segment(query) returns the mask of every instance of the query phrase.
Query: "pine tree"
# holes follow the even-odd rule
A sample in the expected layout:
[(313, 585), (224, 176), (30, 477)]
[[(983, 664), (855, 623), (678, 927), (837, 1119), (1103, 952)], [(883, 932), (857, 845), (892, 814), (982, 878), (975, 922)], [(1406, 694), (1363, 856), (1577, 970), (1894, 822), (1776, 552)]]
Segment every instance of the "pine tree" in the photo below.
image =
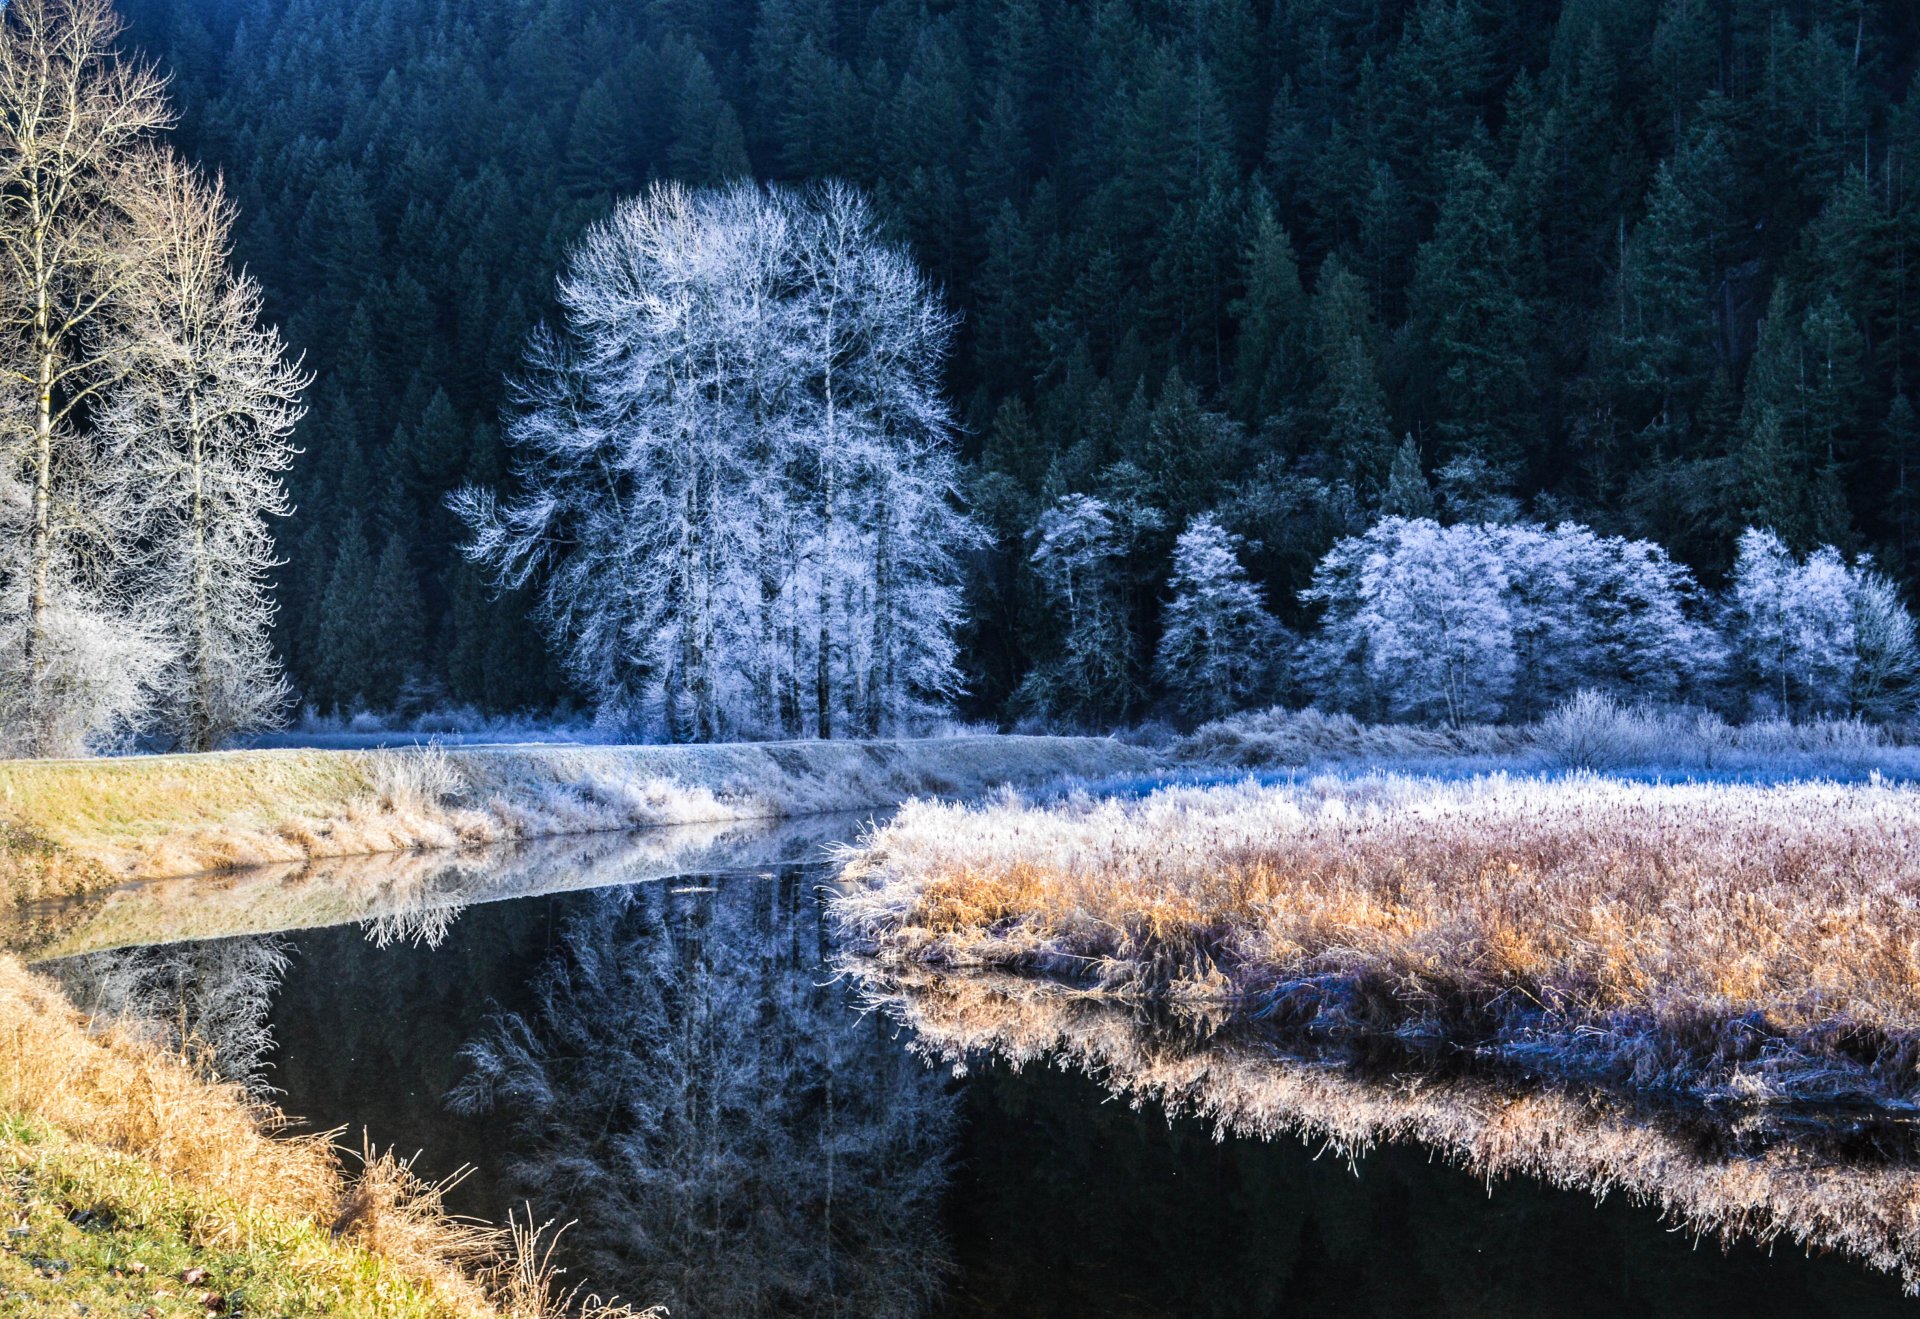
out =
[(361, 670), (364, 675), (364, 685), (358, 689), (373, 709), (384, 711), (393, 710), (418, 676), (424, 636), (423, 608), (406, 536), (396, 530), (387, 536), (374, 569), (369, 597), (372, 628), (363, 639)]
[(325, 589), (320, 599), (314, 639), (313, 677), (307, 699), (322, 710), (351, 709), (365, 705), (378, 678), (368, 647), (379, 628), (378, 614), (381, 607), (375, 595), (375, 564), (358, 516), (350, 515), (340, 535)]
[(1250, 205), (1250, 232), (1242, 255), (1245, 295), (1234, 304), (1238, 338), (1233, 387), (1234, 411), (1249, 426), (1286, 411), (1304, 393), (1308, 310), (1291, 239), (1275, 216), (1270, 199), (1258, 192)]
[(1511, 197), (1504, 183), (1475, 154), (1463, 152), (1454, 157), (1433, 237), (1419, 249), (1409, 314), (1423, 355), (1422, 372), (1428, 382), (1428, 413), (1448, 455), (1470, 454), (1481, 459), (1492, 472), (1513, 481), (1527, 457), (1536, 392), (1533, 374), (1533, 315), (1521, 288), (1525, 254), (1510, 217)]
[(1423, 470), (1419, 453), (1411, 435), (1406, 435), (1395, 453), (1387, 485), (1380, 502), (1381, 512), (1386, 515), (1412, 519), (1431, 518), (1435, 510), (1435, 503), (1431, 486)]

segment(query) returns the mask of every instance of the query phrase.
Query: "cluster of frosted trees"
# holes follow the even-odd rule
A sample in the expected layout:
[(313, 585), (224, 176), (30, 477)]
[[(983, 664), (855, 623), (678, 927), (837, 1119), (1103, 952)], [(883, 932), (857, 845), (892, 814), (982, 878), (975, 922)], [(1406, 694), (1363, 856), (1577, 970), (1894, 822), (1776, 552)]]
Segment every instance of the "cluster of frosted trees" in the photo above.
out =
[(705, 192), (662, 186), (624, 204), (582, 240), (557, 288), (565, 324), (535, 336), (510, 438), (521, 492), (509, 502), (470, 488), (452, 502), (475, 532), (468, 551), (511, 584), (539, 581), (544, 618), (607, 727), (676, 740), (887, 734), (909, 729), (958, 690), (954, 633), (960, 614), (957, 552), (976, 535), (956, 502), (950, 416), (937, 382), (953, 321), (908, 256), (879, 237), (863, 198), (838, 184), (803, 192), (744, 184)]
[(1729, 587), (1714, 598), (1654, 543), (1599, 535), (1584, 526), (1438, 522), (1394, 517), (1332, 546), (1303, 596), (1322, 610), (1318, 629), (1296, 646), (1284, 641), (1237, 561), (1232, 540), (1207, 518), (1195, 521), (1178, 543), (1159, 653), (1162, 682), (1190, 717), (1210, 717), (1274, 693), (1289, 679), (1302, 700), (1372, 718), (1464, 721), (1535, 718), (1582, 689), (1633, 701), (1698, 702), (1751, 715), (1895, 717), (1920, 702), (1920, 654), (1914, 624), (1893, 583), (1864, 559), (1850, 563), (1829, 546), (1797, 557), (1768, 530), (1745, 531)]
[(258, 288), (229, 267), (232, 209), (219, 186), (178, 161), (155, 137), (170, 118), (159, 76), (115, 53), (119, 25), (106, 0), (9, 0), (0, 14), (0, 753), (73, 755), (138, 729), (198, 750), (277, 715), (287, 694), (268, 642), (273, 549), (265, 518), (287, 512), (282, 484), (304, 381), (273, 331), (261, 327)]

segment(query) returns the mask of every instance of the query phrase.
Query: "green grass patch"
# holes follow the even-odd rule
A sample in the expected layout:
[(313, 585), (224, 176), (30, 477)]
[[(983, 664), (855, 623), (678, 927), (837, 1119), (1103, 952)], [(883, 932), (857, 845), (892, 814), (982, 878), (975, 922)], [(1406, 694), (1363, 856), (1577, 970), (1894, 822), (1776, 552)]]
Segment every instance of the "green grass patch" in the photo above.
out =
[(190, 1190), (147, 1163), (43, 1130), (19, 1114), (0, 1115), (0, 1314), (151, 1316), (261, 1315), (290, 1316), (351, 1315), (379, 1319), (439, 1316), (450, 1312), (384, 1262), (356, 1246), (335, 1239), (324, 1226), (223, 1203), (210, 1212), (205, 1193)]

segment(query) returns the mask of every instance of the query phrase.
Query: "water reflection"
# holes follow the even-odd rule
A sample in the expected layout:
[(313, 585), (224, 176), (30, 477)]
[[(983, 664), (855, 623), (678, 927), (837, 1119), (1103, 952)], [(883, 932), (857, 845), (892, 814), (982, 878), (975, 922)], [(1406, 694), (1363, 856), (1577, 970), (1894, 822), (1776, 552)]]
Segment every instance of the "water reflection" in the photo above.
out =
[[(1154, 1296), (1121, 1312), (1341, 1314), (1466, 1313), (1708, 1313), (1652, 1303), (1650, 1297), (1751, 1284), (1758, 1314), (1907, 1312), (1893, 1283), (1837, 1261), (1771, 1260), (1747, 1246), (1731, 1257), (1668, 1249), (1702, 1235), (1749, 1243), (1797, 1243), (1867, 1261), (1912, 1285), (1920, 1275), (1920, 1180), (1902, 1124), (1844, 1114), (1803, 1114), (1789, 1124), (1700, 1110), (1645, 1109), (1602, 1095), (1523, 1087), (1462, 1071), (1398, 1070), (1391, 1060), (1303, 1060), (1257, 1026), (1195, 1018), (1151, 1021), (1088, 994), (1014, 976), (939, 977), (851, 963), (870, 1001), (907, 1028), (915, 1050), (970, 1075), (967, 1156), (992, 1195), (1005, 1158), (1046, 1209), (1001, 1196), (983, 1217), (967, 1212), (956, 1226), (962, 1267), (974, 1278), (973, 1300), (955, 1313), (1068, 1313), (1089, 1299), (1071, 1281), (1103, 1265), (1115, 1293)], [(1037, 1252), (1025, 1216), (1078, 1235), (1078, 1257)], [(1160, 1170), (1164, 1186), (1112, 1169), (1130, 1156)], [(1689, 1230), (1666, 1234), (1621, 1202), (1648, 1206)], [(1186, 1216), (1179, 1250), (1168, 1250), (1158, 1213)], [(1067, 1290), (1019, 1297), (1007, 1273)], [(1474, 1172), (1492, 1198), (1473, 1208), (1473, 1184), (1434, 1159)], [(1493, 1256), (1508, 1257), (1494, 1304), (1484, 1275)], [(1608, 1280), (1577, 1294), (1563, 1278), (1594, 1271)], [(1435, 1272), (1407, 1294), (1412, 1259), (1425, 1259)], [(1219, 1271), (1208, 1284), (1181, 1275), (1203, 1262)], [(1064, 1207), (1060, 1182), (1077, 1203), (1099, 1203), (1093, 1215)], [(1615, 1201), (1605, 1214), (1565, 1189)], [(1555, 1272), (1529, 1263), (1545, 1249), (1555, 1253)], [(1363, 1278), (1389, 1261), (1394, 1277)], [(1133, 1111), (1120, 1117), (1102, 1095)], [(1455, 1255), (1468, 1242), (1479, 1261)]]
[[(1918, 1313), (1893, 1280), (1838, 1257), (1863, 1258), (1910, 1280), (1920, 1255), (1920, 1167), (1909, 1117), (1880, 1111), (1641, 1109), (1617, 1097), (1515, 1087), (1434, 1057), (1312, 1058), (1257, 1024), (1187, 1015), (1148, 1020), (1061, 987), (1018, 978), (905, 976), (834, 959), (818, 900), (820, 843), (852, 832), (846, 819), (749, 830), (657, 831), (455, 856), (390, 857), (128, 891), (40, 916), (33, 928), (77, 1003), (177, 1041), (202, 1038), (223, 1073), (269, 1078), (288, 1112), (413, 1153), (430, 1176), (475, 1164), (453, 1207), (497, 1221), (527, 1200), (538, 1217), (578, 1221), (564, 1240), (571, 1281), (692, 1315), (1269, 1316), (1743, 1314), (1744, 1319)], [(1702, 1228), (1783, 1249), (1698, 1250), (1629, 1199)], [(1835, 1254), (1811, 1263), (1790, 1247), (1803, 1239)]]
[(99, 1026), (116, 1026), (133, 1032), (200, 1067), (211, 1078), (240, 1082), (257, 1096), (271, 1093), (268, 1074), (274, 1041), (267, 1014), (289, 962), (285, 940), (268, 935), (83, 954), (42, 964), (39, 969), (57, 978), (70, 1000)]
[(790, 868), (775, 883), (638, 887), (597, 893), (567, 916), (527, 1011), (499, 1015), (464, 1051), (471, 1070), (450, 1096), (457, 1111), (504, 1115), (512, 1132), (505, 1168), (507, 1188), (579, 1221), (570, 1242), (586, 1277), (619, 1281), (624, 1294), (668, 1305), (675, 1315), (919, 1315), (939, 1290), (943, 1255), (937, 1218), (954, 1120), (954, 1103), (936, 1076), (894, 1043), (882, 1021), (850, 1012), (844, 991), (816, 974), (825, 948), (811, 872)]
[(551, 893), (629, 884), (691, 873), (760, 868), (819, 857), (824, 843), (849, 839), (870, 816), (864, 814), (724, 822), (560, 838), (459, 850), (375, 854), (136, 884), (78, 898), (31, 904), (0, 913), (0, 947), (46, 961), (96, 951), (349, 925), (362, 925), (376, 942), (439, 943), (467, 906)]

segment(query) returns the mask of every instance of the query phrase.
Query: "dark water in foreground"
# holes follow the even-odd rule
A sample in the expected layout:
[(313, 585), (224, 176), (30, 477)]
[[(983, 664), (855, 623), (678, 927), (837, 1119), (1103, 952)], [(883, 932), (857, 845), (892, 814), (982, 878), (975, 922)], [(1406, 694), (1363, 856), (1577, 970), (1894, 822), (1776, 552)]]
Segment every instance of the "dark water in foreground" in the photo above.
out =
[[(1104, 1084), (1076, 1069), (972, 1059), (963, 1078), (914, 1057), (912, 1032), (882, 1012), (860, 1012), (853, 990), (828, 969), (817, 865), (786, 863), (480, 904), (381, 945), (358, 924), (225, 942), (279, 941), (290, 961), (263, 1004), (274, 1041), (268, 1075), (288, 1112), (412, 1153), (429, 1176), (474, 1169), (450, 1197), (454, 1209), (497, 1220), (526, 1203), (538, 1219), (575, 1220), (564, 1252), (577, 1277), (637, 1303), (668, 1303), (675, 1315), (1022, 1316), (1864, 1316), (1920, 1313), (1893, 1280), (1844, 1261), (1692, 1241), (1646, 1210), (1515, 1180), (1486, 1184), (1413, 1148), (1391, 1148), (1350, 1163), (1291, 1138), (1216, 1140), (1209, 1124), (1113, 1100)], [(94, 982), (103, 968), (156, 955), (139, 951), (88, 955)], [(261, 957), (223, 957), (205, 965), (259, 967)], [(191, 992), (246, 998), (204, 983)]]

